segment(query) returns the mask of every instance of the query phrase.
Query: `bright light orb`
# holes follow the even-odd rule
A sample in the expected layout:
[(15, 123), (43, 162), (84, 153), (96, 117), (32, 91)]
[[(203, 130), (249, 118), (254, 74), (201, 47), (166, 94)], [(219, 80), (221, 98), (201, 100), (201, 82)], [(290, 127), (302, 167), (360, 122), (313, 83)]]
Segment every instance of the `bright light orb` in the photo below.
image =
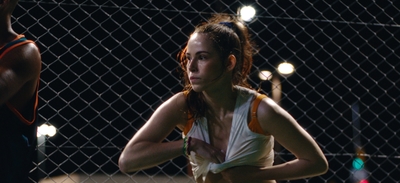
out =
[(37, 132), (37, 137), (39, 137), (43, 135), (43, 136), (46, 135), (50, 137), (54, 136), (56, 133), (56, 128), (54, 126), (45, 124), (42, 124), (42, 125), (38, 127)]
[(265, 81), (266, 80), (271, 80), (272, 76), (272, 73), (271, 72), (266, 70), (261, 70), (263, 71), (260, 71), (258, 75), (260, 79)]
[(249, 6), (245, 6), (240, 9), (240, 16), (242, 20), (247, 22), (251, 21), (254, 17), (256, 13), (255, 9), (253, 7)]
[(279, 64), (277, 69), (280, 74), (287, 75), (292, 74), (294, 71), (294, 66), (292, 64), (285, 62), (280, 64)]

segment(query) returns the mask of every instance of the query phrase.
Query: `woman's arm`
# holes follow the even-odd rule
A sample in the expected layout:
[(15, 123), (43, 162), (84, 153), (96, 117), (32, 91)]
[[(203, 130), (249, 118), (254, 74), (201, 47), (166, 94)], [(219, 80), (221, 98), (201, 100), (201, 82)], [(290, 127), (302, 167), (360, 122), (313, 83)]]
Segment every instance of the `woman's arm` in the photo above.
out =
[(239, 175), (246, 173), (244, 182), (252, 180), (287, 180), (307, 178), (320, 175), (326, 173), (328, 169), (328, 163), (323, 153), (316, 142), (314, 140), (297, 122), (291, 115), (269, 98), (265, 98), (260, 104), (257, 112), (257, 116), (260, 124), (264, 131), (274, 136), (275, 140), (281, 144), (285, 148), (295, 155), (296, 159), (281, 164), (263, 168), (251, 167), (238, 167), (227, 170), (222, 173), (225, 179), (232, 180), (232, 182), (241, 182)]
[(34, 43), (30, 43), (16, 47), (4, 54), (0, 61), (0, 105), (10, 102), (17, 108), (21, 108), (25, 106), (28, 100), (30, 100), (32, 96), (36, 90), (37, 81), (38, 81), (41, 69), (41, 57), (38, 49)]
[(121, 171), (127, 173), (131, 172), (156, 166), (166, 161), (182, 155), (183, 140), (164, 142), (162, 141), (177, 127), (182, 128), (186, 122), (184, 114), (185, 108), (184, 94), (180, 93), (172, 97), (157, 108), (154, 113), (144, 126), (140, 128), (130, 141), (127, 144), (120, 156), (119, 161), (119, 167)]

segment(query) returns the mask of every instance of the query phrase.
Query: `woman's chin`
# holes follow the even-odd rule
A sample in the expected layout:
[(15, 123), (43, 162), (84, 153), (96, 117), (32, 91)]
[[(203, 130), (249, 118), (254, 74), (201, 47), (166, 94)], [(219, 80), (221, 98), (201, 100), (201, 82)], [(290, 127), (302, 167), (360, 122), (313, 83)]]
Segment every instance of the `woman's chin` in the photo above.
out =
[(199, 88), (196, 88), (194, 87), (192, 88), (194, 92), (198, 92), (196, 93), (203, 91)]
[(204, 91), (203, 90), (203, 88), (202, 87), (198, 85), (193, 85), (192, 83), (192, 87), (193, 91), (198, 92)]

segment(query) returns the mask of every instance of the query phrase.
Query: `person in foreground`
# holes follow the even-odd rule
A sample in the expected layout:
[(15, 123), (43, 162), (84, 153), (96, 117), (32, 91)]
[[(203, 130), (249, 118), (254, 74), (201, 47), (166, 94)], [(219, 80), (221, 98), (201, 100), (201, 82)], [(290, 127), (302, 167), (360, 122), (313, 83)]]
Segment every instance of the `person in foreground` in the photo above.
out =
[(39, 77), (41, 69), (41, 57), (38, 48), (33, 41), (28, 40), (22, 35), (15, 33), (11, 26), (11, 15), (19, 0), (0, 0), (0, 150), (0, 182), (5, 183), (24, 183), (29, 181), (28, 177), (30, 169), (33, 165), (32, 160), (36, 144), (36, 117), (38, 98), (38, 93)]
[[(161, 105), (126, 145), (119, 159), (119, 167), (122, 172), (128, 173), (156, 166), (164, 162), (182, 155), (187, 155), (191, 163), (194, 179), (199, 183), (267, 183), (277, 180), (303, 179), (324, 174), (328, 168), (328, 163), (320, 148), (310, 135), (283, 109), (271, 99), (250, 88), (247, 78), (252, 65), (253, 47), (249, 39), (248, 31), (245, 25), (233, 16), (219, 14), (211, 17), (208, 21), (197, 26), (190, 36), (186, 46), (178, 55), (184, 75), (185, 86), (184, 91), (176, 94)], [(296, 159), (277, 165), (273, 165), (274, 154), (273, 147), (274, 139), (295, 155)], [(182, 140), (164, 142), (163, 140), (177, 127), (182, 131)]]

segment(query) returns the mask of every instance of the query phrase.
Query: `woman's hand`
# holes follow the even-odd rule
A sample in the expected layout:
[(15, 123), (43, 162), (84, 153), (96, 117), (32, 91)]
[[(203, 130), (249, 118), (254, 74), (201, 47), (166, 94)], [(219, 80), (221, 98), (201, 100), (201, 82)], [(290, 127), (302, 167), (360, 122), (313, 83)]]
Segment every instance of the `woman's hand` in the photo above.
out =
[(189, 151), (192, 151), (196, 153), (196, 155), (197, 155), (211, 162), (219, 164), (224, 162), (225, 160), (225, 152), (222, 151), (222, 150), (215, 147), (199, 139), (193, 138), (191, 138), (189, 149)]

